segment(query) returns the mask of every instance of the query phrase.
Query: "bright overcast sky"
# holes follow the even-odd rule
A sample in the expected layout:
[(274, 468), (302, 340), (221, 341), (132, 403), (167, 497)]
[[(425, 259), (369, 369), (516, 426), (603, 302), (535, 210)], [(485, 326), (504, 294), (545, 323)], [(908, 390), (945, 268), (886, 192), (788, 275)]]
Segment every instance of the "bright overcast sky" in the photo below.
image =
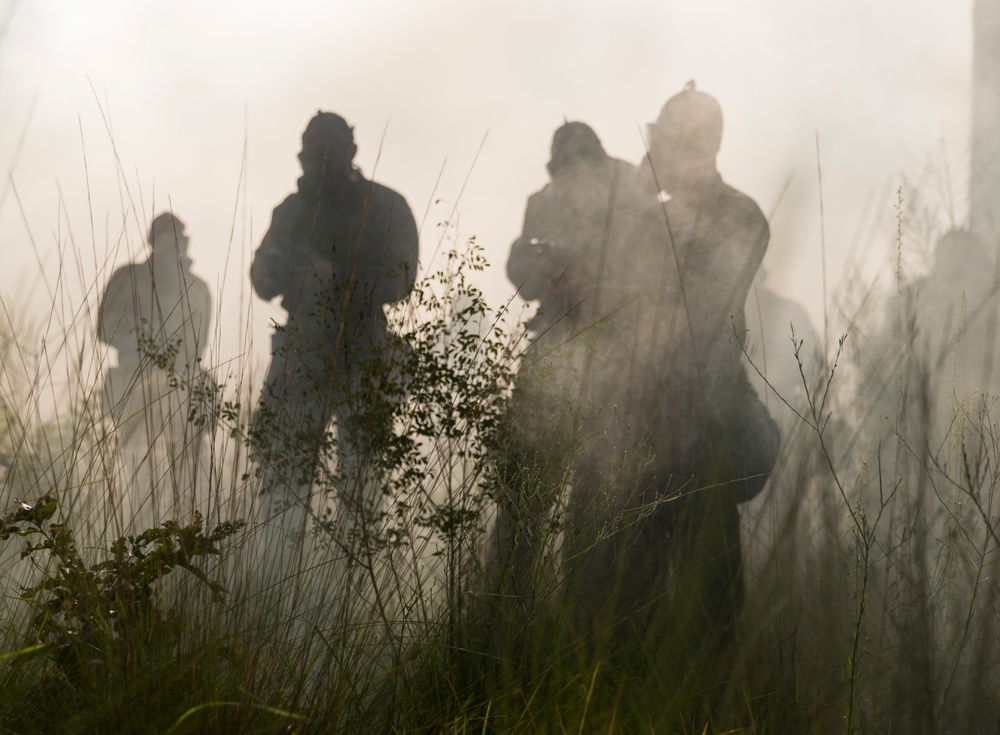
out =
[[(565, 118), (591, 123), (612, 155), (635, 161), (643, 154), (639, 126), (655, 118), (664, 101), (691, 79), (720, 100), (727, 121), (719, 167), (726, 181), (752, 196), (772, 218), (774, 235), (767, 262), (781, 292), (804, 301), (818, 318), (821, 283), (817, 137), (822, 166), (828, 272), (832, 288), (859, 230), (879, 233), (867, 247), (879, 261), (894, 223), (895, 189), (905, 181), (920, 182), (926, 198), (965, 217), (972, 0), (623, 0), (506, 0), (502, 3), (453, 0), (288, 0), (280, 4), (248, 1), (50, 0), (0, 1), (0, 113), (0, 163), (9, 175), (0, 189), (0, 242), (6, 262), (0, 273), (0, 294), (10, 310), (45, 311), (62, 250), (77, 294), (129, 258), (129, 249), (113, 250), (124, 221), (132, 252), (139, 252), (150, 215), (169, 206), (188, 223), (196, 271), (225, 296), (224, 319), (240, 318), (239, 298), (249, 302), (247, 266), (276, 206), (295, 186), (301, 131), (317, 108), (338, 112), (354, 125), (362, 171), (404, 194), (419, 220), (436, 197), (421, 236), (422, 257), (429, 258), (437, 241), (435, 225), (456, 206), (461, 235), (475, 235), (496, 267), (486, 292), (500, 302), (514, 291), (502, 274), (510, 243), (519, 233), (526, 197), (545, 183), (550, 136)], [(254, 303), (254, 330), (261, 334), (279, 310)], [(227, 327), (215, 350), (221, 359), (233, 356), (237, 343)]]

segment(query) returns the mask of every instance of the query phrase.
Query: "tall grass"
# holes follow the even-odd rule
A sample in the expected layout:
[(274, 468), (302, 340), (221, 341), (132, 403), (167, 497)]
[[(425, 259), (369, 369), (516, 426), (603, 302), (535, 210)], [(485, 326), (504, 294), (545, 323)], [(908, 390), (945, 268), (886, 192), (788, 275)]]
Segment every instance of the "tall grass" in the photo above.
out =
[[(471, 277), (487, 265), (473, 240), (457, 244), (391, 314), (391, 329), (403, 339), (371, 362), (395, 368), (340, 397), (356, 402), (364, 439), (352, 449), (360, 464), (345, 469), (335, 428), (316, 441), (290, 426), (269, 426), (272, 453), (253, 462), (256, 391), (249, 363), (208, 366), (220, 390), (202, 396), (166, 363), (161, 391), (185, 419), (210, 428), (210, 439), (192, 429), (187, 441), (202, 443), (200, 472), (176, 472), (153, 451), (129, 472), (113, 426), (98, 408), (99, 358), (86, 310), (63, 313), (63, 353), (32, 343), (32, 330), (4, 310), (0, 425), (6, 538), (0, 547), (4, 607), (0, 621), (0, 726), (11, 732), (353, 732), (994, 733), (1000, 721), (996, 507), (1000, 438), (989, 393), (961, 395), (913, 347), (914, 321), (899, 317), (893, 332), (868, 320), (872, 302), (860, 299), (841, 344), (817, 377), (801, 368), (803, 383), (767, 493), (743, 510), (749, 594), (731, 642), (708, 648), (679, 624), (690, 612), (676, 585), (666, 584), (626, 629), (597, 615), (587, 635), (580, 634), (591, 593), (570, 545), (574, 456), (595, 437), (560, 417), (526, 457), (515, 381), (521, 334), (484, 300)], [(609, 514), (590, 542), (618, 544), (656, 508), (656, 499)], [(335, 511), (356, 483), (377, 483), (381, 502), (348, 533)], [(285, 508), (269, 491), (278, 475), (308, 474), (309, 503)], [(565, 406), (558, 381), (540, 382), (538, 405)], [(602, 469), (610, 496), (628, 491), (629, 478), (610, 466)], [(142, 516), (147, 497), (178, 499), (165, 515)], [(618, 567), (611, 587), (627, 582), (631, 570)], [(304, 459), (307, 440), (322, 461)], [(803, 361), (792, 337), (788, 354)]]

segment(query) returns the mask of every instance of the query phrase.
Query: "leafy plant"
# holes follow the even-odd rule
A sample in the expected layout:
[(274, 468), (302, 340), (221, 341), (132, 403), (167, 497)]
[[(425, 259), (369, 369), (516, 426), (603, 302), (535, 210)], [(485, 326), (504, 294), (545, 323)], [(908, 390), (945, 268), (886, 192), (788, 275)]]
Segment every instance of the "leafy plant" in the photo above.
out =
[(216, 602), (223, 599), (224, 587), (210, 579), (197, 560), (220, 553), (219, 544), (242, 529), (244, 522), (225, 522), (206, 535), (200, 513), (185, 527), (172, 520), (135, 536), (121, 537), (112, 542), (104, 560), (88, 565), (81, 557), (70, 524), (55, 520), (59, 505), (53, 494), (45, 494), (32, 503), (20, 502), (17, 508), (0, 520), (0, 540), (7, 541), (16, 536), (27, 540), (20, 556), (33, 558), (43, 571), (40, 580), (23, 588), (21, 596), (36, 610), (31, 622), (31, 635), (55, 664), (57, 669), (71, 684), (80, 685), (103, 668), (113, 667), (118, 672), (137, 671), (149, 651), (175, 639), (176, 627), (170, 617), (182, 611), (162, 612), (156, 586), (176, 569), (184, 569), (211, 591)]

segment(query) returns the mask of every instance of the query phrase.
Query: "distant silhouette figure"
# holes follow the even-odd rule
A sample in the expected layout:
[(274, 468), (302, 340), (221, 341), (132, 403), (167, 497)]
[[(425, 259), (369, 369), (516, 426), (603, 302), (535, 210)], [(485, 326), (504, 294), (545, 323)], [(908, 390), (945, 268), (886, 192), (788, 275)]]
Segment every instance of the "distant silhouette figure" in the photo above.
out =
[[(808, 314), (800, 303), (781, 296), (772, 289), (766, 267), (761, 267), (747, 301), (745, 313), (750, 336), (749, 353), (757, 370), (749, 370), (751, 382), (773, 415), (782, 417), (782, 426), (791, 427), (799, 419), (784, 405), (785, 401), (801, 413), (805, 408), (805, 384), (814, 389), (822, 361), (821, 345)], [(801, 342), (799, 353), (801, 372), (792, 340), (793, 330), (796, 342)]]
[(902, 346), (913, 358), (917, 359), (932, 399), (927, 405), (930, 415), (922, 417), (922, 421), (939, 433), (952, 431), (951, 422), (962, 403), (974, 414), (979, 410), (973, 401), (984, 393), (996, 395), (1000, 368), (995, 367), (998, 354), (997, 324), (1000, 301), (995, 258), (983, 240), (972, 232), (953, 230), (940, 238), (936, 246), (932, 268), (928, 274), (906, 286), (903, 293), (910, 343)]
[[(763, 487), (778, 453), (778, 428), (747, 382), (740, 344), (745, 335), (744, 304), (769, 242), (769, 225), (755, 202), (723, 182), (715, 166), (722, 135), (722, 112), (717, 100), (690, 85), (666, 102), (656, 123), (650, 126), (649, 155), (638, 175), (650, 194), (648, 205), (615, 258), (610, 307), (620, 313), (612, 329), (614, 344), (594, 372), (605, 407), (615, 406), (622, 419), (608, 444), (616, 450), (607, 470), (631, 466), (635, 478), (621, 518), (633, 518), (636, 504), (648, 509), (648, 519), (629, 523), (621, 533), (593, 545), (590, 576), (601, 580), (616, 565), (618, 615), (631, 615), (650, 605), (669, 588), (677, 623), (694, 642), (707, 636), (720, 642), (730, 636), (743, 593), (738, 504), (755, 496)], [(594, 589), (613, 587), (610, 580)]]
[(310, 120), (303, 134), (299, 159), (303, 172), (297, 190), (274, 209), (270, 227), (255, 255), (250, 271), (254, 290), (264, 301), (280, 297), (289, 318), (272, 338), (272, 359), (254, 426), (257, 458), (273, 467), (290, 456), (299, 458), (281, 482), (269, 482), (264, 493), (284, 495), (289, 503), (305, 504), (317, 465), (327, 448), (326, 431), (332, 417), (336, 419), (339, 474), (350, 477), (339, 497), (339, 515), (344, 522), (366, 519), (378, 510), (382, 490), (362, 472), (371, 432), (359, 424), (359, 413), (378, 396), (379, 377), (391, 368), (393, 341), (382, 306), (405, 298), (414, 284), (419, 244), (414, 220), (405, 198), (387, 187), (364, 178), (352, 164), (356, 151), (352, 128), (339, 115), (321, 111)]
[[(98, 335), (101, 341), (117, 349), (118, 364), (107, 372), (104, 383), (103, 400), (105, 411), (114, 418), (133, 484), (153, 483), (154, 487), (133, 488), (134, 494), (152, 494), (153, 515), (142, 515), (143, 522), (161, 522), (194, 502), (191, 487), (198, 475), (199, 452), (208, 416), (191, 401), (212, 401), (214, 385), (200, 365), (207, 343), (213, 302), (207, 283), (192, 273), (184, 222), (171, 213), (162, 213), (153, 220), (148, 237), (150, 256), (146, 261), (118, 268), (112, 275), (103, 294), (98, 317)], [(158, 477), (170, 477), (171, 498), (157, 485)], [(135, 471), (144, 464), (148, 475), (143, 482), (136, 483)]]

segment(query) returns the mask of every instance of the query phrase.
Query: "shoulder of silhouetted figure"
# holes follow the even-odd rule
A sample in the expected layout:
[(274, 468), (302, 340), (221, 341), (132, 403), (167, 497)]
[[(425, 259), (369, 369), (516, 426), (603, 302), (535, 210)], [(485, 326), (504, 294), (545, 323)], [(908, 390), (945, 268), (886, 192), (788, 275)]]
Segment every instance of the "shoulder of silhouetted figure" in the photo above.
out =
[[(408, 225), (414, 223), (412, 212), (404, 196), (388, 186), (378, 182), (363, 179), (359, 185), (366, 191), (364, 201), (367, 208), (369, 222), (381, 220), (387, 223), (390, 227), (394, 224), (402, 228), (401, 234), (406, 235), (410, 234)], [(413, 228), (415, 235), (415, 224)]]
[(736, 236), (750, 238), (759, 245), (766, 245), (770, 235), (769, 226), (766, 218), (759, 206), (751, 197), (726, 183), (720, 178), (716, 184), (699, 197), (698, 204), (702, 217), (707, 217)]

